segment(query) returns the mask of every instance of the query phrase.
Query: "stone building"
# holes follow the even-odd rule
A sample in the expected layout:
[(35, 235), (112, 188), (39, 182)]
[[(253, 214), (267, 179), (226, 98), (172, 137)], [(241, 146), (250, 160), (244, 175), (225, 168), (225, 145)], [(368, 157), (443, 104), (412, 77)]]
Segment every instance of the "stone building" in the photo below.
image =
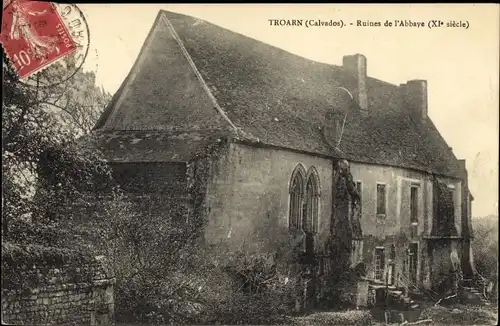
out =
[(468, 190), (465, 162), (457, 159), (428, 116), (427, 81), (413, 80), (401, 85), (395, 85), (367, 76), (367, 58), (359, 54), (344, 56), (342, 67), (312, 61), (195, 18), (161, 10), (158, 15), (133, 67), (94, 129), (100, 144), (122, 185), (145, 211), (171, 212), (171, 218), (189, 222), (196, 217), (205, 219), (204, 237), (208, 243), (224, 241), (236, 250), (244, 245), (258, 251), (275, 249), (277, 234), (290, 234), (290, 245), (297, 245), (301, 252), (315, 262), (329, 256), (329, 265), (340, 265), (331, 258), (346, 259), (340, 266), (364, 263), (367, 278), (389, 284), (404, 283), (439, 291), (454, 269), (470, 270), (471, 254), (469, 249), (471, 196)]

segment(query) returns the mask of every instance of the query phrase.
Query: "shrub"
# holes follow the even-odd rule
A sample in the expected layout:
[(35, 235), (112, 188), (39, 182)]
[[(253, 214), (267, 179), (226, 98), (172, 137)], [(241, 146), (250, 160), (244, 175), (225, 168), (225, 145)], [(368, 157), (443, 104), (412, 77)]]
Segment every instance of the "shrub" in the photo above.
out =
[[(135, 275), (124, 283), (117, 283), (115, 296), (118, 318), (124, 321), (136, 321), (145, 323), (204, 324), (222, 323), (231, 324), (269, 324), (287, 321), (286, 316), (294, 302), (295, 289), (293, 282), (281, 276), (273, 265), (267, 265), (268, 260), (262, 257), (235, 255), (229, 261), (220, 263), (227, 256), (201, 250), (198, 254), (194, 254), (189, 258), (197, 264), (182, 265), (185, 267), (177, 270), (169, 269), (163, 275), (146, 270)], [(219, 264), (215, 264), (213, 260), (219, 260)], [(206, 256), (211, 255), (210, 259)]]
[(305, 317), (295, 318), (293, 322), (294, 325), (362, 325), (371, 325), (373, 322), (373, 320), (370, 312), (366, 310), (346, 310), (348, 311), (326, 312), (316, 313)]
[(461, 305), (457, 305), (452, 307), (432, 306), (423, 310), (420, 319), (432, 319), (433, 323), (438, 323), (458, 325), (495, 325), (497, 321), (497, 316), (493, 311), (479, 307), (469, 307)]
[(50, 275), (46, 272), (51, 269), (63, 269), (72, 282), (80, 281), (85, 282), (90, 281), (93, 276), (91, 272), (87, 274), (80, 272), (76, 272), (78, 267), (92, 264), (95, 260), (86, 253), (79, 251), (65, 248), (47, 247), (36, 244), (26, 245), (21, 245), (8, 242), (2, 242), (2, 291), (10, 291), (23, 290), (25, 291), (49, 284)]
[(473, 220), (475, 237), (472, 243), (474, 254), (474, 258), (477, 270), (482, 275), (492, 281), (498, 278), (498, 217), (494, 217), (490, 218), (487, 217), (483, 218), (478, 218)]
[[(114, 214), (112, 219), (103, 220), (95, 225), (95, 229), (103, 231), (105, 241), (101, 242), (103, 253), (110, 258), (114, 266), (116, 276), (115, 293), (115, 314), (117, 322), (137, 322), (151, 324), (163, 324), (167, 323), (182, 324), (203, 324), (222, 323), (233, 324), (274, 323), (286, 320), (283, 316), (293, 307), (296, 284), (294, 276), (288, 273), (288, 253), (280, 250), (288, 246), (273, 244), (263, 244), (264, 248), (272, 248), (268, 253), (261, 250), (250, 251), (246, 248), (234, 249), (222, 244), (209, 247), (200, 240), (199, 236), (202, 226), (195, 223), (181, 224), (172, 221), (168, 216), (135, 214), (133, 209), (128, 210), (124, 204), (120, 214)], [(276, 238), (289, 240), (286, 236)]]

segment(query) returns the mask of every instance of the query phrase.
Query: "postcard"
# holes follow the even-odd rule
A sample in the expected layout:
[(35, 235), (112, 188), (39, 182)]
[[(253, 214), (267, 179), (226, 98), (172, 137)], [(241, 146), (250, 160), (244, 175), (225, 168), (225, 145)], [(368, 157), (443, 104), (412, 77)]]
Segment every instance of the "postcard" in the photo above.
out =
[(498, 320), (498, 212), (499, 5), (493, 4), (90, 4), (12, 0), (3, 3), (0, 39), (3, 55), (2, 166), (2, 324), (229, 325), (384, 325), (388, 324), (463, 325), (495, 325)]

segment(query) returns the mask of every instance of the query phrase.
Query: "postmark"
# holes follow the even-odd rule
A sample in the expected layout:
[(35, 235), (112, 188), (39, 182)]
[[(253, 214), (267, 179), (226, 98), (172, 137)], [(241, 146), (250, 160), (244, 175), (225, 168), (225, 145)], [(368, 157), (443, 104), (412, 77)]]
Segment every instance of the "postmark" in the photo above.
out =
[(13, 0), (4, 6), (2, 17), (2, 28), (0, 36), (0, 41), (8, 58), (18, 74), (20, 81), (31, 86), (48, 87), (61, 83), (71, 78), (82, 66), (88, 54), (90, 37), (88, 25), (83, 14), (79, 8), (73, 4), (45, 2), (24, 0)]

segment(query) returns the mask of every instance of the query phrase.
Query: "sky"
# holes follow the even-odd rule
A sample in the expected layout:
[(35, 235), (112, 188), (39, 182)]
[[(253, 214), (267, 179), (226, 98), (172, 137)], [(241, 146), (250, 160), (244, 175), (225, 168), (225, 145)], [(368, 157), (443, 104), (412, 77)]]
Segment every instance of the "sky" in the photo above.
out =
[[(79, 7), (85, 16), (90, 29), (90, 51), (83, 69), (96, 71), (97, 84), (113, 94), (119, 87), (131, 68), (159, 10), (163, 9), (196, 17), (312, 60), (337, 65), (342, 65), (342, 56), (357, 53), (367, 56), (368, 75), (397, 85), (413, 79), (423, 79), (428, 81), (429, 115), (457, 157), (466, 159), (471, 191), (475, 199), (472, 205), (472, 216), (498, 215), (499, 49), (499, 4), (469, 4), (423, 5), (409, 4), (389, 5), (373, 4), (324, 5), (260, 4), (225, 5), (125, 4), (80, 4)], [(269, 19), (342, 20), (346, 26), (341, 27), (270, 26)], [(364, 22), (404, 21), (425, 22), (426, 28), (408, 27), (356, 27), (358, 19)], [(451, 21), (467, 23), (469, 28), (453, 27), (428, 29), (427, 25), (430, 20), (440, 20), (445, 24)]]

